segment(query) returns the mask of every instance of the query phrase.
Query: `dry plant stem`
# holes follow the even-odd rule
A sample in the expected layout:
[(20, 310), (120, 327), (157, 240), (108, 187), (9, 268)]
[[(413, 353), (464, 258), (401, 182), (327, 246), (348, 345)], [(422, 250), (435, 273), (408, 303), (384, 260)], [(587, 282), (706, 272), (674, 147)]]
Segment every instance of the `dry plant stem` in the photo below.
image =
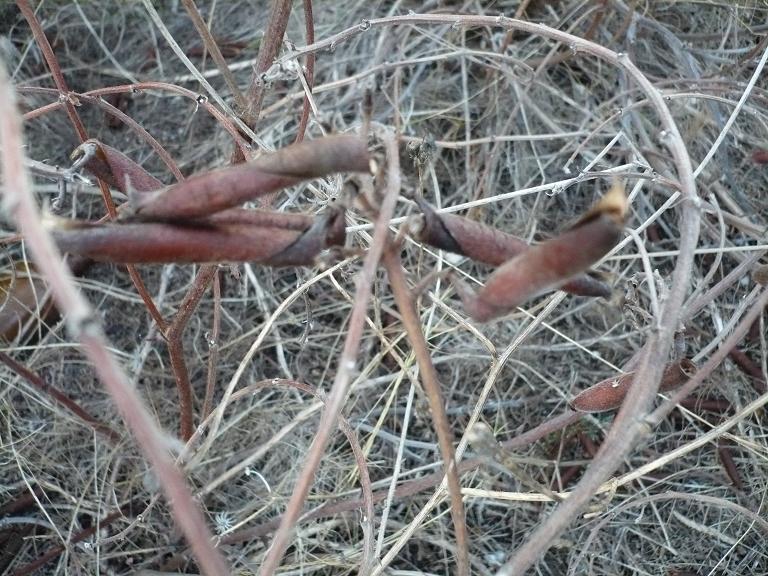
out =
[(244, 110), (246, 106), (246, 100), (240, 89), (221, 52), (206, 23), (200, 14), (194, 0), (181, 0), (207, 50), (211, 55), (226, 84), (235, 100), (237, 106), (239, 110)]
[(715, 368), (721, 364), (732, 350), (740, 343), (748, 332), (753, 322), (760, 317), (768, 303), (768, 289), (764, 289), (756, 299), (749, 310), (742, 318), (731, 334), (725, 339), (717, 350), (697, 371), (695, 375), (664, 403), (645, 419), (650, 426), (656, 426), (674, 409), (676, 405), (691, 394)]
[[(263, 148), (267, 148), (262, 140), (252, 131), (250, 127), (241, 120), (238, 114), (235, 113), (188, 58), (162, 20), (159, 14), (153, 5), (151, 0), (140, 0), (151, 19), (173, 51), (192, 74), (195, 79), (204, 87), (208, 94), (221, 108), (231, 119), (246, 136)], [(249, 155), (241, 149), (240, 151), (246, 159)]]
[[(61, 555), (67, 548), (62, 544), (58, 544), (49, 549), (33, 561), (16, 569), (12, 573), (13, 576), (24, 576), (35, 573), (46, 564)], [(71, 536), (68, 540), (67, 545), (72, 545), (82, 541), (91, 536), (101, 529), (106, 528), (111, 524), (125, 515), (120, 509), (108, 515), (92, 525)]]
[(451, 430), (447, 418), (438, 375), (432, 362), (400, 260), (399, 255), (394, 251), (399, 248), (390, 246), (383, 255), (383, 261), (389, 279), (389, 283), (411, 346), (419, 367), (422, 383), (429, 403), (443, 461), (443, 469), (446, 476), (456, 540), (457, 556), (457, 573), (461, 576), (470, 574), (469, 557), (469, 541), (460, 484), (458, 476)]
[[(507, 450), (521, 449), (582, 419), (586, 415), (568, 410), (566, 412), (545, 422), (526, 432), (501, 443), (502, 447)], [(350, 499), (331, 503), (326, 503), (303, 515), (301, 520), (305, 522), (319, 518), (332, 516), (341, 513), (359, 509), (366, 505), (365, 499)], [(402, 499), (432, 488), (440, 484), (445, 479), (445, 475), (442, 471), (413, 480), (403, 482), (397, 486), (393, 497)], [(262, 537), (277, 529), (283, 518), (279, 517), (262, 524), (226, 536), (221, 540), (222, 544), (231, 544)], [(476, 469), (488, 460), (484, 457), (462, 460), (457, 467), (458, 473), (465, 473)], [(389, 488), (373, 493), (372, 498), (374, 503), (383, 501), (389, 497)]]
[(152, 466), (153, 471), (164, 491), (176, 521), (189, 542), (199, 564), (205, 573), (218, 576), (229, 572), (226, 563), (212, 543), (212, 536), (180, 472), (167, 451), (163, 434), (144, 406), (139, 396), (113, 357), (109, 354), (106, 340), (89, 306), (75, 287), (71, 277), (59, 254), (45, 231), (33, 200), (29, 177), (24, 167), (21, 124), (13, 94), (4, 66), (0, 62), (0, 107), (5, 111), (0, 120), (0, 139), (5, 187), (5, 206), (8, 213), (12, 214), (27, 243), (40, 271), (44, 274), (60, 310), (66, 310), (66, 325), (71, 334), (80, 340), (85, 353), (112, 396), (123, 418)]
[[(81, 143), (86, 141), (88, 137), (84, 126), (73, 104), (69, 99), (70, 92), (60, 68), (58, 61), (36, 16), (26, 0), (17, 0), (17, 5), (30, 26), (36, 41), (44, 56), (60, 95), (65, 95), (64, 107)], [(164, 324), (161, 316), (157, 310), (152, 299), (137, 270), (133, 266), (128, 266), (127, 270), (140, 296), (147, 306), (149, 313), (161, 328)], [(105, 206), (110, 217), (114, 218), (116, 214), (116, 207), (107, 187), (100, 180), (99, 185)]]
[[(362, 507), (364, 536), (362, 560), (359, 573), (362, 576), (368, 573), (366, 568), (373, 560), (373, 532), (374, 504), (371, 480), (364, 453), (360, 446), (356, 433), (343, 416), (338, 416), (338, 427), (345, 436), (353, 453), (359, 474), (362, 497)], [(209, 493), (217, 487), (242, 473), (244, 469), (273, 449), (276, 443), (284, 438), (287, 432), (294, 428), (295, 421), (280, 430), (266, 442), (262, 444), (244, 460), (240, 462), (201, 490), (197, 495), (200, 496)], [(257, 391), (267, 388), (289, 388), (299, 390), (311, 395), (323, 404), (327, 403), (325, 396), (313, 386), (302, 382), (283, 379), (271, 379), (248, 385), (231, 395), (225, 405), (231, 404), (242, 398), (252, 397)], [(207, 418), (196, 432), (190, 444), (195, 442), (211, 423), (211, 418)]]
[[(233, 122), (211, 103), (207, 101), (200, 102), (199, 94), (185, 88), (164, 82), (153, 81), (124, 85), (119, 85), (96, 89), (85, 93), (75, 93), (74, 96), (87, 102), (92, 102), (104, 108), (106, 112), (120, 119), (146, 139), (148, 135), (145, 129), (139, 130), (140, 126), (128, 116), (99, 97), (115, 94), (122, 94), (138, 92), (145, 90), (160, 90), (179, 95), (191, 101), (207, 112), (229, 133), (244, 156), (247, 151), (247, 143)], [(24, 114), (25, 121), (36, 118), (63, 107), (62, 103), (57, 101), (40, 107)], [(20, 93), (56, 93), (52, 89), (26, 86), (16, 88)], [(162, 146), (153, 147), (168, 165), (164, 156)], [(148, 140), (151, 146), (153, 141)]]
[(209, 348), (208, 368), (205, 396), (201, 413), (201, 419), (205, 420), (211, 412), (213, 404), (213, 398), (215, 391), (217, 362), (219, 357), (219, 339), (221, 316), (221, 282), (220, 271), (216, 271), (213, 280), (213, 306), (214, 304), (212, 328), (208, 344)]
[[(175, 163), (165, 149), (142, 127), (131, 118), (118, 109), (99, 98), (95, 98), (79, 95), (78, 99), (91, 102), (103, 108), (108, 112), (118, 117), (127, 125), (132, 128), (149, 143), (177, 178), (184, 179)], [(161, 330), (165, 330), (166, 324), (155, 304), (138, 271), (134, 266), (128, 264), (126, 268), (138, 294), (147, 308), (148, 312)], [(109, 194), (103, 180), (99, 177), (99, 186), (103, 194)], [(116, 213), (107, 206), (109, 219), (113, 219)], [(27, 91), (41, 92), (39, 91), (49, 92), (49, 89), (40, 89), (34, 90), (27, 87)], [(147, 185), (151, 180), (151, 175), (147, 175), (144, 180)], [(31, 116), (25, 115), (25, 119)]]
[(194, 431), (193, 418), (193, 394), (188, 371), (184, 357), (182, 336), (187, 323), (200, 301), (217, 270), (217, 264), (201, 266), (192, 286), (185, 296), (180, 307), (167, 331), (167, 342), (170, 358), (179, 395), (180, 425), (180, 437), (186, 442), (192, 435)]
[(291, 0), (273, 0), (267, 28), (262, 38), (252, 79), (248, 94), (248, 102), (246, 111), (243, 118), (246, 124), (253, 129), (258, 121), (264, 97), (265, 83), (263, 75), (271, 66), (279, 52), (287, 26), (292, 6)]
[[(69, 99), (70, 91), (65, 80), (57, 59), (38, 19), (26, 0), (17, 0), (16, 4), (32, 30), (36, 43), (42, 52), (58, 90), (60, 99), (64, 100), (63, 105), (81, 143), (88, 139), (85, 127), (76, 110), (74, 105)], [(116, 208), (113, 200), (106, 187), (100, 187), (105, 205), (110, 216), (114, 218)]]
[[(677, 327), (681, 307), (689, 282), (695, 246), (698, 240), (700, 215), (698, 198), (690, 159), (677, 126), (661, 94), (626, 55), (617, 53), (593, 42), (541, 25), (500, 17), (432, 14), (428, 15), (417, 15), (394, 16), (370, 20), (370, 28), (394, 25), (433, 24), (454, 24), (470, 26), (489, 26), (522, 31), (564, 43), (573, 51), (594, 56), (624, 70), (646, 95), (659, 116), (660, 125), (665, 132), (665, 143), (670, 151), (676, 168), (683, 200), (679, 247), (680, 255), (673, 273), (673, 279), (668, 296), (661, 310), (658, 326), (649, 339), (638, 365), (637, 380), (648, 383), (641, 387), (633, 387), (616, 419), (598, 455), (572, 494), (529, 538), (502, 569), (500, 575), (522, 574), (535, 563), (586, 504), (600, 484), (615, 470), (646, 428), (642, 418), (657, 390), (663, 364), (659, 359), (664, 357), (671, 345), (673, 334)], [(292, 53), (285, 59), (292, 59), (339, 43), (364, 32), (358, 25)]]
[(57, 402), (79, 418), (95, 431), (109, 439), (112, 444), (116, 444), (120, 441), (121, 437), (119, 433), (108, 425), (100, 421), (85, 410), (74, 400), (56, 388), (47, 383), (36, 373), (30, 370), (3, 352), (0, 352), (0, 361), (26, 380), (28, 383), (41, 392), (49, 395)]
[[(306, 37), (307, 44), (313, 43), (315, 36), (312, 0), (303, 0), (303, 5), (305, 21)], [(299, 142), (303, 140), (308, 122), (311, 105), (309, 95), (305, 95), (303, 102), (301, 115), (296, 137), (295, 142)], [(306, 60), (306, 82), (310, 92), (314, 86), (314, 78), (315, 54), (308, 54)]]
[(277, 531), (259, 572), (260, 576), (269, 576), (275, 573), (287, 547), (295, 524), (300, 515), (317, 469), (323, 457), (331, 433), (334, 428), (354, 375), (358, 351), (363, 332), (374, 279), (378, 265), (386, 245), (389, 223), (394, 211), (400, 189), (400, 169), (397, 143), (393, 135), (383, 134), (387, 159), (387, 191), (374, 230), (371, 245), (357, 279), (355, 297), (348, 324), (344, 347), (339, 360), (336, 375), (316, 434)]

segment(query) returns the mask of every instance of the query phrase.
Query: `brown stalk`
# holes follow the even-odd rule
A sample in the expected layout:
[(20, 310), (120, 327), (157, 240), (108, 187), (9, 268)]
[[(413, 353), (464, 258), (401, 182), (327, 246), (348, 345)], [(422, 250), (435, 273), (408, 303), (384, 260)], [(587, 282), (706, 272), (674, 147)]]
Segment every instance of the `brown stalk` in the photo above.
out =
[[(420, 241), (440, 249), (466, 256), (473, 260), (493, 266), (498, 266), (530, 249), (529, 245), (520, 238), (468, 218), (452, 214), (439, 214), (431, 205), (417, 197), (416, 201), (423, 215), (409, 222), (409, 231)], [(612, 292), (609, 285), (586, 274), (582, 274), (562, 285), (560, 289), (575, 295), (598, 297), (609, 297)]]
[(111, 441), (112, 445), (118, 443), (122, 436), (115, 430), (108, 425), (100, 421), (85, 410), (74, 400), (56, 388), (45, 381), (41, 376), (25, 367), (5, 353), (0, 351), (0, 361), (7, 366), (17, 374), (22, 377), (32, 386), (39, 391), (50, 396), (58, 403), (80, 419), (96, 432), (103, 435)]
[(218, 575), (230, 572), (226, 563), (212, 543), (212, 535), (180, 472), (169, 453), (165, 437), (145, 407), (136, 389), (129, 381), (110, 352), (106, 338), (88, 304), (74, 285), (58, 251), (42, 224), (33, 196), (28, 174), (25, 168), (21, 121), (5, 68), (0, 59), (0, 107), (4, 112), (0, 117), (0, 148), (5, 187), (4, 201), (7, 212), (12, 215), (26, 241), (39, 269), (45, 276), (59, 308), (66, 311), (67, 328), (75, 339), (80, 340), (83, 350), (115, 402), (121, 415), (153, 469), (154, 474), (165, 493), (175, 520), (189, 542), (199, 565), (205, 574)]
[[(313, 12), (312, 0), (303, 0), (303, 4), (305, 24), (306, 43), (310, 44), (314, 42), (315, 36)], [(301, 114), (295, 142), (300, 142), (303, 140), (308, 122), (311, 105), (310, 104), (309, 95), (305, 94), (303, 102)], [(306, 60), (306, 74), (305, 76), (306, 84), (310, 91), (313, 89), (314, 85), (315, 54), (308, 54)]]
[(198, 305), (217, 270), (217, 264), (201, 267), (190, 290), (186, 294), (166, 333), (169, 354), (179, 396), (180, 426), (180, 436), (185, 442), (189, 440), (194, 432), (193, 419), (193, 392), (184, 356), (182, 336), (185, 328), (192, 314)]
[(767, 392), (766, 381), (761, 367), (755, 362), (744, 352), (738, 348), (734, 348), (728, 354), (731, 359), (739, 368), (739, 369), (750, 377), (750, 381), (757, 392), (761, 394)]
[(213, 279), (213, 304), (214, 308), (211, 333), (208, 339), (209, 349), (209, 354), (207, 370), (206, 390), (203, 405), (201, 412), (201, 420), (205, 420), (209, 415), (213, 406), (213, 397), (215, 392), (216, 378), (216, 371), (219, 355), (219, 338), (221, 318), (221, 273), (217, 270)]
[(332, 245), (344, 244), (344, 211), (335, 208), (314, 219), (312, 225), (303, 230), (296, 230), (296, 226), (306, 222), (300, 218), (285, 218), (293, 228), (255, 226), (252, 220), (259, 220), (264, 213), (256, 213), (256, 218), (251, 218), (246, 210), (238, 211), (231, 210), (211, 218), (180, 223), (144, 222), (130, 222), (97, 224), (71, 221), (58, 221), (51, 232), (61, 249), (69, 253), (83, 255), (101, 261), (136, 264), (250, 262), (273, 266), (311, 265), (320, 252)]
[[(500, 443), (505, 450), (521, 449), (580, 420), (585, 415), (571, 411), (567, 411), (561, 415), (546, 421), (527, 432)], [(303, 515), (300, 521), (304, 522), (359, 509), (367, 503), (362, 499), (348, 499), (326, 503)], [(399, 500), (433, 488), (441, 483), (445, 477), (444, 471), (440, 471), (414, 480), (405, 481), (396, 488), (394, 496)], [(251, 528), (244, 529), (223, 537), (222, 544), (232, 544), (262, 537), (276, 530), (280, 524), (282, 519), (278, 517)], [(457, 470), (460, 474), (472, 471), (487, 461), (485, 456), (463, 460), (458, 463)], [(386, 499), (389, 494), (389, 488), (373, 493), (372, 500), (376, 504)]]
[[(580, 412), (596, 413), (613, 410), (621, 406), (623, 401), (634, 382), (635, 373), (631, 372), (617, 377), (606, 379), (588, 388), (577, 395), (570, 403), (573, 409)], [(673, 389), (685, 383), (697, 371), (694, 363), (686, 358), (679, 361), (668, 364), (665, 368), (660, 382), (659, 391), (665, 391)]]
[(726, 439), (720, 438), (717, 444), (717, 451), (718, 457), (727, 475), (731, 481), (734, 487), (741, 491), (745, 488), (733, 457), (731, 448), (733, 444)]
[(318, 429), (277, 530), (259, 572), (260, 576), (269, 576), (275, 573), (285, 552), (295, 525), (301, 514), (309, 490), (313, 482), (316, 471), (322, 459), (332, 431), (335, 427), (355, 371), (357, 356), (364, 328), (375, 275), (379, 261), (386, 246), (389, 224), (392, 217), (400, 190), (400, 178), (399, 153), (394, 135), (384, 133), (383, 137), (387, 159), (387, 170), (386, 174), (387, 190), (374, 228), (372, 241), (357, 280), (357, 287), (348, 325), (343, 351), (340, 356), (336, 373)]
[(263, 75), (272, 65), (279, 52), (287, 26), (292, 6), (291, 0), (273, 0), (272, 6), (267, 27), (262, 38), (252, 79), (248, 94), (248, 106), (243, 117), (246, 124), (253, 129), (258, 121), (263, 101), (266, 84)]
[(238, 206), (245, 202), (309, 179), (321, 177), (338, 172), (365, 172), (369, 170), (369, 159), (366, 141), (354, 135), (338, 135), (295, 144), (247, 163), (213, 171), (187, 179), (183, 182), (152, 194), (144, 195), (133, 205), (133, 214), (140, 219), (186, 219), (203, 217), (213, 213)]
[[(17, 0), (17, 5), (30, 26), (36, 41), (42, 52), (53, 77), (60, 96), (60, 104), (64, 106), (67, 114), (81, 143), (89, 139), (84, 126), (73, 104), (77, 97), (72, 97), (59, 65), (58, 61), (38, 19), (26, 0)], [(147, 307), (150, 314), (160, 327), (164, 326), (163, 320), (139, 274), (133, 267), (129, 266), (127, 269), (138, 293)], [(107, 186), (99, 180), (99, 186), (108, 215), (113, 219), (116, 215), (116, 206)], [(119, 117), (135, 122), (116, 108), (105, 102), (101, 103), (108, 109), (115, 111)], [(62, 103), (61, 95), (66, 95)]]
[[(144, 90), (158, 90), (173, 93), (194, 102), (195, 105), (209, 113), (232, 137), (239, 150), (245, 152), (247, 143), (230, 118), (209, 101), (200, 101), (200, 94), (191, 90), (169, 83), (157, 81), (151, 81), (124, 85), (110, 86), (92, 90), (84, 93), (77, 93), (73, 95), (83, 102), (90, 103), (103, 108), (106, 113), (127, 125), (152, 146), (178, 179), (182, 179), (180, 171), (172, 166), (173, 162), (167, 152), (151, 136), (148, 132), (139, 125), (129, 116), (106, 101), (106, 97), (116, 94), (128, 94), (139, 93)], [(34, 119), (53, 111), (59, 109), (64, 105), (60, 102), (56, 101), (25, 113), (24, 120)], [(21, 93), (26, 93), (56, 95), (56, 91), (52, 89), (34, 86), (25, 86), (16, 88)]]
[[(80, 141), (84, 143), (88, 138), (86, 129), (75, 108), (73, 101), (69, 96), (70, 92), (54, 52), (34, 11), (26, 0), (16, 0), (16, 4), (31, 28), (36, 43), (42, 52), (60, 95), (68, 117)], [(112, 218), (116, 215), (114, 201), (106, 187), (100, 187), (103, 199), (108, 213)], [(61, 95), (66, 96), (62, 100)]]
[(505, 314), (531, 297), (544, 291), (560, 287), (570, 279), (580, 274), (601, 258), (620, 240), (627, 206), (623, 187), (615, 183), (610, 192), (573, 227), (558, 236), (522, 252), (501, 266), (491, 275), (482, 289), (476, 294), (462, 281), (456, 280), (455, 284), (467, 312), (475, 321), (484, 322)]
[(95, 139), (90, 139), (77, 147), (69, 157), (78, 165), (84, 166), (91, 174), (115, 188), (126, 194), (133, 192), (148, 192), (157, 190), (163, 187), (163, 183), (121, 152)]
[(451, 512), (455, 533), (457, 553), (457, 573), (461, 576), (470, 574), (469, 555), (469, 540), (459, 478), (458, 476), (451, 430), (446, 413), (437, 372), (432, 362), (415, 308), (412, 294), (408, 287), (401, 261), (396, 247), (390, 246), (384, 253), (383, 262), (387, 272), (391, 289), (405, 329), (419, 368), (421, 379), (429, 404), (443, 461), (443, 470), (446, 477), (451, 506)]
[(57, 544), (53, 546), (35, 560), (16, 569), (12, 573), (13, 576), (25, 576), (33, 574), (39, 570), (49, 562), (58, 557), (67, 549), (67, 545), (71, 545), (82, 541), (94, 535), (98, 530), (106, 528), (113, 523), (124, 516), (122, 510), (116, 510), (88, 527), (72, 535), (68, 539), (67, 544)]
[(204, 44), (206, 49), (211, 55), (216, 65), (236, 102), (237, 106), (242, 112), (246, 107), (246, 100), (226, 62), (217, 43), (213, 37), (206, 23), (202, 17), (194, 1), (195, 0), (181, 0)]

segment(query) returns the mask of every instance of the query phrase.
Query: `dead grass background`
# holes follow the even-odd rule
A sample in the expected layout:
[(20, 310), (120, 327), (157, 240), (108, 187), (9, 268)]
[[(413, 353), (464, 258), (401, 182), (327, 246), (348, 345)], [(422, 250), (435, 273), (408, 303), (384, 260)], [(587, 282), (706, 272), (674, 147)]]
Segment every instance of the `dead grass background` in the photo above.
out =
[[(609, 180), (594, 173), (611, 170), (629, 175), (629, 189), (639, 184), (628, 226), (638, 229), (673, 192), (665, 179), (675, 177), (656, 117), (621, 71), (536, 36), (487, 28), (405, 24), (368, 30), (317, 54), (314, 97), (318, 114), (309, 121), (308, 137), (360, 128), (362, 92), (374, 87), (374, 121), (400, 130), (404, 197), (422, 188), (427, 199), (440, 207), (462, 206), (478, 219), (533, 241), (553, 234), (591, 205)], [(321, 269), (271, 270), (248, 266), (222, 270), (221, 333), (212, 339), (213, 298), (207, 294), (185, 332), (185, 351), (200, 413), (211, 350), (217, 350), (215, 403), (267, 321), (270, 327), (238, 386), (275, 381), (232, 402), (208, 452), (187, 462), (186, 473), (234, 571), (257, 572), (270, 538), (268, 523), (281, 515), (318, 424), (321, 402), (283, 381), (298, 381), (327, 390), (335, 374), (360, 263), (352, 258), (316, 282)], [(2, 565), (5, 574), (21, 569), (56, 544), (67, 543), (65, 552), (42, 568), (39, 573), (130, 573), (137, 570), (194, 573), (197, 569), (142, 456), (128, 439), (113, 446), (12, 371), (0, 370), (0, 505), (35, 488), (36, 503), (0, 519), (0, 533), (26, 535), (22, 545)], [(596, 499), (597, 513), (574, 522), (536, 566), (538, 574), (768, 574), (765, 528), (743, 509), (764, 518), (768, 449), (762, 409), (743, 417), (731, 431)], [(574, 33), (628, 55), (665, 95), (695, 166), (706, 155), (741, 97), (767, 42), (766, 7), (762, 2), (632, 2), (588, 1), (526, 2), (523, 18)], [(562, 413), (576, 392), (615, 373), (642, 345), (652, 327), (650, 294), (637, 246), (631, 241), (598, 269), (616, 288), (610, 302), (568, 297), (518, 346), (499, 372), (482, 417), (503, 441)], [(386, 494), (396, 467), (402, 483), (440, 470), (434, 429), (384, 274), (379, 274), (345, 418), (358, 437), (376, 493)], [(138, 80), (160, 80), (205, 93), (157, 32), (141, 2), (46, 2), (37, 11), (71, 89), (77, 93)], [(767, 141), (765, 82), (760, 78), (715, 156), (697, 180), (705, 212), (692, 287), (710, 288), (747, 257), (766, 249), (767, 170), (750, 159)], [(420, 301), (419, 312), (457, 440), (499, 355), (550, 301), (543, 297), (498, 322), (476, 327), (465, 319), (451, 286), (441, 281)], [(170, 438), (178, 428), (178, 400), (165, 349), (123, 267), (96, 265), (78, 283), (97, 311), (116, 355)], [(718, 400), (717, 410), (676, 410), (636, 448), (618, 474), (630, 472), (694, 441), (765, 392), (766, 332), (763, 318), (738, 347), (762, 370), (762, 383), (727, 360), (695, 392), (694, 399)], [(486, 465), (464, 473), (473, 573), (494, 573), (555, 505), (536, 501), (506, 501), (484, 491), (531, 492), (513, 476)], [(149, 89), (128, 96), (126, 112), (160, 141), (187, 175), (224, 165), (232, 153), (231, 138), (196, 102)], [(122, 431), (122, 425), (109, 397), (61, 323), (53, 322), (4, 347), (6, 352), (75, 399), (86, 410)], [(281, 569), (285, 574), (356, 574), (363, 536), (359, 510), (334, 513), (301, 522)], [(568, 489), (582, 474), (613, 416), (606, 414), (585, 419), (518, 451), (526, 474), (558, 491)], [(264, 1), (198, 2), (241, 87), (247, 87), (268, 14)], [(319, 41), (367, 19), (408, 13), (515, 14), (519, 2), (323, 2), (314, 2), (316, 37)], [(389, 574), (451, 574), (455, 541), (446, 502), (433, 511), (383, 572)], [(755, 284), (744, 274), (685, 325), (687, 353), (701, 362), (742, 313)], [(0, 5), (0, 50), (16, 85), (52, 87), (50, 75), (27, 25), (14, 5)], [(272, 69), (257, 135), (274, 149), (294, 140), (304, 92), (294, 70)], [(359, 499), (359, 474), (348, 441), (338, 432), (323, 461), (306, 508)], [(65, 114), (56, 111), (25, 123), (28, 157), (64, 167), (77, 141)], [(102, 109), (84, 104), (78, 109), (91, 135), (126, 153), (166, 183), (174, 180), (155, 154), (128, 129), (111, 127)], [(156, 5), (170, 33), (226, 101), (232, 99), (183, 8), (169, 1)], [(678, 216), (672, 207), (641, 233), (662, 293), (676, 259)], [(165, 316), (176, 310), (194, 275), (192, 266), (147, 267), (140, 272)], [(429, 487), (375, 506), (374, 537), (385, 507), (388, 515), (383, 547), (385, 554), (433, 492)], [(481, 283), (488, 269), (407, 242), (403, 261), (414, 282), (436, 268), (454, 267)], [(286, 211), (317, 212), (342, 190), (339, 178), (281, 193), (275, 204)], [(104, 214), (97, 189), (79, 185), (64, 201), (63, 214), (95, 219)], [(368, 246), (370, 223), (354, 210), (349, 217), (354, 245)], [(305, 45), (301, 4), (296, 2), (286, 36), (297, 46)], [(23, 112), (51, 103), (54, 96), (20, 92)], [(122, 517), (80, 542), (70, 539), (120, 509)], [(5, 242), (5, 264), (25, 258), (22, 243)], [(56, 184), (36, 179), (41, 203), (55, 197)], [(231, 470), (265, 444), (270, 448), (246, 467)], [(407, 144), (416, 146), (427, 161), (415, 164)], [(405, 198), (398, 205), (398, 218), (414, 210)], [(273, 317), (280, 304), (298, 290), (295, 301)]]

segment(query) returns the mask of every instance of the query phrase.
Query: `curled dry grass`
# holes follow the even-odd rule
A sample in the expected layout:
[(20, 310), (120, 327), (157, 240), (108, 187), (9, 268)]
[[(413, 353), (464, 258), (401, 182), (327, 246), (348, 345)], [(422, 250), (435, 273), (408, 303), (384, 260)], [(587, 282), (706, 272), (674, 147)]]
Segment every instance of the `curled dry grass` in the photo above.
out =
[[(768, 572), (764, 540), (766, 453), (761, 405), (765, 403), (766, 333), (760, 265), (768, 226), (765, 89), (752, 80), (766, 53), (765, 11), (754, 4), (651, 3), (642, 14), (628, 2), (500, 2), (490, 12), (474, 2), (460, 8), (465, 20), (442, 12), (406, 22), (408, 10), (426, 14), (433, 5), (314, 2), (310, 27), (295, 2), (286, 35), (299, 50), (280, 49), (279, 62), (254, 80), (251, 68), (275, 47), (259, 41), (268, 11), (249, 2), (187, 2), (158, 14), (170, 34), (230, 110), (255, 91), (259, 101), (242, 127), (177, 58), (138, 1), (106, 12), (96, 3), (43, 3), (38, 15), (71, 92), (60, 100), (39, 43), (14, 7), (3, 7), (4, 54), (22, 106), (28, 159), (68, 167), (70, 152), (88, 137), (125, 156), (164, 186), (227, 165), (235, 148), (244, 159), (257, 153), (244, 130), (252, 126), (260, 143), (275, 151), (296, 141), (308, 110), (307, 140), (361, 129), (363, 90), (374, 85), (371, 123), (400, 131), (402, 197), (395, 210), (394, 227), (423, 211), (406, 199), (423, 197), (437, 215), (455, 214), (536, 245), (564, 231), (602, 195), (617, 174), (626, 183), (629, 205), (624, 238), (592, 275), (614, 289), (608, 300), (548, 293), (481, 327), (466, 318), (451, 282), (418, 283), (435, 271), (448, 270), (478, 290), (506, 258), (501, 247), (482, 263), (403, 238), (401, 258), (409, 283), (422, 290), (417, 311), (456, 447), (472, 573), (494, 573), (513, 557), (533, 531), (565, 504), (552, 503), (546, 493), (568, 494), (589, 469), (612, 424), (613, 414), (576, 415), (567, 408), (577, 395), (595, 383), (637, 370), (638, 353), (655, 333), (680, 255), (680, 175), (670, 157), (670, 136), (633, 77), (580, 49), (530, 31), (508, 30), (493, 22), (499, 11), (582, 37), (630, 59), (663, 97), (693, 163), (702, 219), (680, 331), (677, 350), (657, 349), (651, 361), (660, 369), (674, 358), (691, 357), (699, 369), (672, 411), (660, 396), (646, 435), (579, 513), (534, 555), (542, 574), (740, 574)], [(355, 365), (340, 361), (358, 289), (359, 258), (324, 267), (269, 270), (251, 264), (219, 269), (219, 298), (206, 291), (216, 269), (187, 265), (90, 268), (77, 285), (96, 309), (117, 360), (156, 418), (230, 567), (257, 573), (276, 529), (285, 525), (285, 573), (357, 574), (381, 533), (380, 554), (370, 572), (454, 574), (457, 536), (443, 488), (438, 440), (401, 315), (384, 273), (369, 270), (371, 306), (361, 313)], [(172, 518), (155, 476), (126, 433), (114, 405), (64, 326), (43, 312), (46, 296), (24, 294), (14, 309), (27, 328), (3, 331), (12, 339), (2, 350), (30, 373), (4, 365), (0, 392), (0, 544), (15, 552), (0, 556), (2, 570), (54, 570), (200, 572)], [(336, 176), (293, 187), (271, 203), (299, 231), (344, 193)], [(359, 440), (359, 455), (337, 428), (325, 425), (324, 450), (313, 453), (318, 467), (285, 521), (286, 506), (306, 465), (330, 399)], [(103, 189), (71, 180), (57, 216), (95, 221), (104, 216)], [(499, 466), (466, 444), (466, 432), (480, 418), (517, 466)], [(207, 51), (187, 11), (196, 5), (230, 67), (240, 95)], [(348, 246), (372, 247), (370, 213), (357, 204), (346, 211)], [(4, 267), (29, 288), (26, 246), (8, 226)], [(189, 382), (192, 440), (185, 446), (172, 436), (179, 427), (179, 380), (184, 372)], [(60, 196), (60, 184), (38, 165), (34, 184), (41, 205)], [(313, 75), (300, 77), (294, 63), (315, 57)], [(332, 399), (324, 395), (341, 371), (345, 380)], [(206, 391), (211, 391), (212, 415), (202, 424)], [(130, 190), (110, 181), (118, 205)], [(303, 49), (308, 28), (315, 32), (314, 48)], [(471, 16), (488, 16), (492, 24), (470, 25)]]

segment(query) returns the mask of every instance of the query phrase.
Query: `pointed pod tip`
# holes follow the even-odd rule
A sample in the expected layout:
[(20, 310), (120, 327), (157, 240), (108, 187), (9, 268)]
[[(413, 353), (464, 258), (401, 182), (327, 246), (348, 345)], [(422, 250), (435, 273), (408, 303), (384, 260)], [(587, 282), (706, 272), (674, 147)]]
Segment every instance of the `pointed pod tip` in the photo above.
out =
[(597, 204), (595, 207), (595, 211), (608, 215), (615, 220), (618, 224), (623, 225), (628, 209), (628, 202), (623, 183), (617, 177), (613, 182), (611, 188)]

